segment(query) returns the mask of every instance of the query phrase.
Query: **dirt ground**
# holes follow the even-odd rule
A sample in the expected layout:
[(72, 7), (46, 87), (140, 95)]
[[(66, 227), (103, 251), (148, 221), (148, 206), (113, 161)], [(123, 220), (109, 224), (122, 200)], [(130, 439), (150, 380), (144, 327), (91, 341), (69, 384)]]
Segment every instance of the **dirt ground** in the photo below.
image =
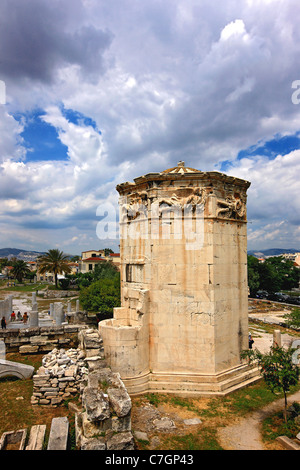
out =
[[(132, 419), (132, 428), (134, 432), (137, 431), (144, 432), (148, 439), (147, 450), (160, 450), (169, 449), (163, 445), (170, 438), (174, 438), (174, 436), (183, 436), (189, 433), (196, 433), (201, 430), (202, 422), (197, 412), (176, 406), (165, 402), (154, 405), (144, 398), (133, 398)], [(195, 400), (197, 409), (200, 410), (208, 405), (209, 399), (204, 398), (200, 400)], [(196, 420), (194, 424), (186, 424), (184, 420), (192, 420)]]
[[(283, 450), (283, 447), (279, 443), (275, 442), (266, 446), (262, 441), (261, 436), (261, 427), (263, 420), (275, 412), (283, 409), (284, 405), (284, 399), (275, 402), (250, 415), (246, 418), (237, 420), (237, 422), (219, 430), (218, 432), (218, 436), (221, 446), (226, 450)], [(289, 397), (289, 402), (292, 403), (293, 401), (300, 402), (300, 392), (297, 393)]]

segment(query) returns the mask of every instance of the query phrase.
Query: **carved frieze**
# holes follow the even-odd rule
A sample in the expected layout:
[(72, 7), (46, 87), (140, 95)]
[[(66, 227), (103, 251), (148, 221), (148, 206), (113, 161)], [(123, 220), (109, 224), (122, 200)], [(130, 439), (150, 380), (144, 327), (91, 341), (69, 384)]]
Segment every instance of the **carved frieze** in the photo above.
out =
[(171, 197), (167, 198), (158, 198), (158, 203), (161, 210), (163, 206), (177, 206), (183, 208), (190, 208), (195, 212), (196, 207), (200, 205), (204, 206), (206, 202), (206, 191), (202, 188), (192, 188), (190, 195), (186, 196), (182, 196), (178, 193), (174, 193)]
[(120, 198), (121, 218), (121, 222), (131, 222), (141, 216), (147, 217), (148, 210), (150, 210), (153, 203), (158, 209), (158, 215), (160, 215), (166, 210), (171, 207), (175, 207), (182, 209), (190, 209), (194, 212), (197, 206), (201, 206), (204, 207), (207, 197), (205, 189), (197, 187), (196, 188), (192, 188), (188, 191), (189, 195), (183, 195), (178, 191), (173, 193), (172, 195), (155, 198), (152, 196), (148, 196), (146, 191), (136, 192), (127, 196), (123, 196)]
[(231, 219), (235, 220), (246, 221), (246, 196), (243, 191), (235, 192), (234, 190), (222, 191), (217, 188), (196, 187), (175, 190), (171, 194), (170, 190), (165, 192), (160, 191), (160, 195), (145, 191), (137, 191), (125, 196), (121, 196), (120, 201), (121, 216), (120, 217), (121, 222), (129, 223), (137, 219), (147, 219), (151, 210), (152, 216), (160, 216), (164, 213), (173, 210), (182, 211), (180, 210), (195, 212), (199, 207), (203, 211), (206, 204), (211, 196), (216, 200), (215, 209), (208, 216), (224, 219)]
[(245, 220), (246, 216), (246, 201), (243, 196), (239, 195), (228, 194), (225, 198), (217, 199), (217, 211), (216, 216), (220, 218), (225, 218), (241, 220)]

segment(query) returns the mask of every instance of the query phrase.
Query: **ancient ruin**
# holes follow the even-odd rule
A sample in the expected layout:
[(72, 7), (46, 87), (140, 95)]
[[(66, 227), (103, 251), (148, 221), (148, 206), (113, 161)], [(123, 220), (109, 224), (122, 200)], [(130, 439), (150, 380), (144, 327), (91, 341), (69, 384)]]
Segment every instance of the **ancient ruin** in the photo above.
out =
[(179, 162), (178, 166), (159, 173), (150, 173), (117, 186), (120, 198), (121, 308), (114, 308), (114, 318), (99, 322), (99, 330), (103, 340), (105, 358), (112, 370), (119, 373), (129, 393), (134, 395), (150, 391), (178, 393), (187, 395), (202, 394), (224, 394), (258, 379), (258, 373), (241, 361), (240, 352), (248, 347), (248, 318), (246, 201), (249, 182), (217, 172), (204, 172), (185, 166), (184, 162)]

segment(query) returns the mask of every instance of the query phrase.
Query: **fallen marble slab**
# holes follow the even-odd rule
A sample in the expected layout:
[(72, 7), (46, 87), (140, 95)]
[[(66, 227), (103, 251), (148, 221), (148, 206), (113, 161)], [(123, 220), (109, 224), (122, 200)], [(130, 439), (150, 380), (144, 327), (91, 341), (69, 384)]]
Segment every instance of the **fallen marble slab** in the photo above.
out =
[(0, 359), (0, 378), (8, 376), (13, 376), (22, 379), (26, 379), (31, 378), (34, 372), (34, 367), (32, 366), (26, 365), (21, 363), (9, 361), (2, 359)]
[(51, 427), (50, 432), (47, 450), (54, 450), (58, 451), (63, 450), (67, 450), (69, 425), (68, 417), (58, 417), (52, 419)]
[(46, 429), (46, 425), (34, 425), (31, 429), (29, 439), (29, 441), (27, 445), (26, 450), (43, 450), (43, 446)]

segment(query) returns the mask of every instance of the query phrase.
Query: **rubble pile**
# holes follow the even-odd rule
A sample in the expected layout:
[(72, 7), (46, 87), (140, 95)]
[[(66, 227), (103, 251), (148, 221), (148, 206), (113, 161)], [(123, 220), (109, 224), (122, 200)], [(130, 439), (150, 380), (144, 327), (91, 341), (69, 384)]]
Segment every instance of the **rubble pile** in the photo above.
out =
[(31, 404), (49, 405), (56, 406), (60, 404), (66, 399), (76, 394), (80, 393), (80, 386), (84, 377), (88, 372), (85, 360), (85, 353), (80, 349), (73, 348), (68, 350), (56, 348), (43, 357), (42, 365), (33, 377), (33, 393), (31, 399)]

